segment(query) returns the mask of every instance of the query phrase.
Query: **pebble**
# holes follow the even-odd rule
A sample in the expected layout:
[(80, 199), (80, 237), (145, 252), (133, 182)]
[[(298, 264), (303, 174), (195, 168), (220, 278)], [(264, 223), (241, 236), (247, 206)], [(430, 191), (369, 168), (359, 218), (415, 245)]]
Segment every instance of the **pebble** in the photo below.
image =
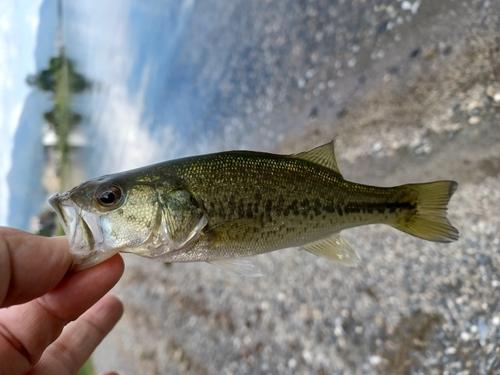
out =
[(381, 364), (383, 360), (384, 359), (380, 356), (376, 355), (369, 357), (369, 362), (372, 366), (376, 366)]
[(310, 69), (306, 71), (305, 76), (307, 79), (311, 79), (315, 74), (316, 73), (314, 69)]
[(449, 347), (445, 349), (445, 354), (448, 355), (452, 355), (456, 353), (457, 351), (458, 350), (454, 347)]
[(477, 101), (472, 101), (467, 105), (467, 109), (468, 111), (472, 111), (478, 108), (480, 108), (484, 105), (481, 102)]
[(302, 352), (302, 356), (305, 362), (307, 363), (311, 363), (313, 359), (311, 352), (305, 350)]
[(495, 87), (491, 85), (487, 87), (486, 91), (486, 95), (492, 98), (497, 94), (497, 91)]
[(477, 327), (478, 327), (479, 337), (480, 342), (484, 342), (489, 332), (489, 328), (484, 318), (483, 317), (479, 317)]
[(500, 316), (496, 315), (498, 316), (494, 316), (492, 319), (492, 321), (491, 321), (494, 326), (499, 326), (500, 324)]
[(477, 116), (471, 116), (468, 121), (469, 124), (472, 125), (476, 125), (480, 123), (481, 121), (481, 117)]
[(424, 143), (424, 144), (418, 147), (414, 150), (415, 154), (419, 155), (424, 154), (429, 154), (432, 152), (432, 148), (430, 144), (426, 143)]
[(411, 7), (411, 11), (413, 14), (417, 14), (420, 4), (420, 2), (419, 1), (415, 1), (412, 5)]
[(495, 103), (500, 103), (500, 90), (499, 88), (492, 85), (489, 85), (486, 89), (486, 95), (491, 98), (492, 98)]
[(465, 331), (460, 334), (460, 338), (464, 341), (469, 341), (471, 338), (471, 334), (467, 332), (466, 333)]
[(410, 10), (412, 5), (411, 4), (409, 1), (403, 1), (401, 5), (402, 10)]
[(471, 111), (471, 115), (476, 116), (478, 116), (481, 112), (481, 107), (477, 107), (475, 108)]

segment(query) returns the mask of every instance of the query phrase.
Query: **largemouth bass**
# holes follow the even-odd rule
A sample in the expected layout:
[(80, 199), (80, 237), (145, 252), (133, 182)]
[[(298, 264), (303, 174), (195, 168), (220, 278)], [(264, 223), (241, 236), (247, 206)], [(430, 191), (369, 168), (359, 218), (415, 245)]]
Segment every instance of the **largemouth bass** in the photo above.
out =
[(392, 187), (375, 187), (346, 181), (339, 172), (332, 142), (307, 152), (291, 155), (282, 155), (245, 151), (232, 151), (173, 160), (133, 170), (101, 177), (87, 181), (67, 192), (55, 195), (48, 200), (59, 216), (70, 243), (70, 248), (74, 256), (74, 270), (81, 270), (99, 263), (119, 252), (127, 252), (165, 262), (182, 262), (203, 261), (227, 268), (244, 275), (257, 276), (259, 271), (242, 258), (289, 247), (300, 247), (309, 252), (348, 265), (355, 265), (360, 257), (338, 233), (347, 228), (376, 223), (382, 223), (428, 241), (447, 242), (458, 240), (458, 230), (451, 226), (446, 216), (447, 205), (458, 184), (452, 181), (441, 181)]

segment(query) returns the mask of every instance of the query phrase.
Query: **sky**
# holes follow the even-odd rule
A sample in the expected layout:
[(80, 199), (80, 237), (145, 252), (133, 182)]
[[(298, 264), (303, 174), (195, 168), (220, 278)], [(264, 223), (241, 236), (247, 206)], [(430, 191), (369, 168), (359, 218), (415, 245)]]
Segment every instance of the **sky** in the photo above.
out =
[(36, 36), (39, 20), (39, 10), (42, 0), (25, 0), (21, 1), (0, 1), (0, 52), (0, 100), (0, 225), (7, 225), (9, 194), (6, 178), (12, 162), (13, 140), (25, 99), (31, 89), (24, 83), (27, 75), (36, 71), (35, 64), (35, 52)]

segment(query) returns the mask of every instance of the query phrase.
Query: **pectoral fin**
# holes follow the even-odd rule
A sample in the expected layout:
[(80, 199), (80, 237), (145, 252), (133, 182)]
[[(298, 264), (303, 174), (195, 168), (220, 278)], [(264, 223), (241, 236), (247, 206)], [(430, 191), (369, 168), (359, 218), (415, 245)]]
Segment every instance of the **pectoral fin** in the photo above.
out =
[(178, 249), (188, 247), (199, 238), (202, 230), (207, 224), (208, 220), (203, 210), (195, 204), (191, 198), (190, 193), (184, 190), (179, 190), (170, 193), (165, 200), (165, 220), (168, 234), (173, 242), (173, 248)]
[(359, 262), (360, 258), (356, 252), (339, 233), (337, 233), (326, 238), (307, 244), (303, 246), (304, 250), (314, 254), (344, 265), (356, 267)]
[(252, 263), (245, 259), (239, 258), (230, 258), (228, 259), (223, 259), (211, 261), (206, 262), (216, 266), (228, 270), (241, 276), (254, 277), (259, 277), (263, 276), (259, 269), (252, 264)]

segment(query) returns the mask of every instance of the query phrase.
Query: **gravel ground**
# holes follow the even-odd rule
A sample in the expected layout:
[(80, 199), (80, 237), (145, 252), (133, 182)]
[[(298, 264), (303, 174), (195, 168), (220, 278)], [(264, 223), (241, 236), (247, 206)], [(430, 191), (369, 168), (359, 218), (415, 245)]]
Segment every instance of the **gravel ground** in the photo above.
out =
[[(130, 374), (500, 374), (500, 258), (499, 253), (500, 145), (500, 3), (492, 1), (376, 1), (315, 1), (269, 2), (265, 1), (237, 2), (226, 10), (219, 8), (221, 19), (236, 19), (230, 26), (211, 26), (206, 35), (221, 35), (207, 50), (216, 54), (218, 45), (227, 42), (234, 46), (224, 62), (227, 70), (220, 74), (220, 89), (214, 104), (221, 127), (220, 148), (237, 143), (249, 147), (287, 153), (301, 151), (336, 138), (338, 163), (347, 180), (384, 186), (441, 179), (455, 179), (460, 185), (449, 206), (449, 219), (461, 231), (458, 243), (436, 244), (420, 240), (379, 224), (342, 232), (363, 259), (359, 268), (345, 268), (293, 248), (255, 257), (255, 263), (266, 276), (256, 279), (239, 277), (206, 264), (174, 264), (169, 267), (133, 256), (126, 256), (126, 273), (114, 291), (125, 302), (125, 316), (93, 356), (97, 370), (111, 369)], [(205, 58), (206, 71), (216, 60)], [(199, 5), (201, 15), (208, 2)]]

